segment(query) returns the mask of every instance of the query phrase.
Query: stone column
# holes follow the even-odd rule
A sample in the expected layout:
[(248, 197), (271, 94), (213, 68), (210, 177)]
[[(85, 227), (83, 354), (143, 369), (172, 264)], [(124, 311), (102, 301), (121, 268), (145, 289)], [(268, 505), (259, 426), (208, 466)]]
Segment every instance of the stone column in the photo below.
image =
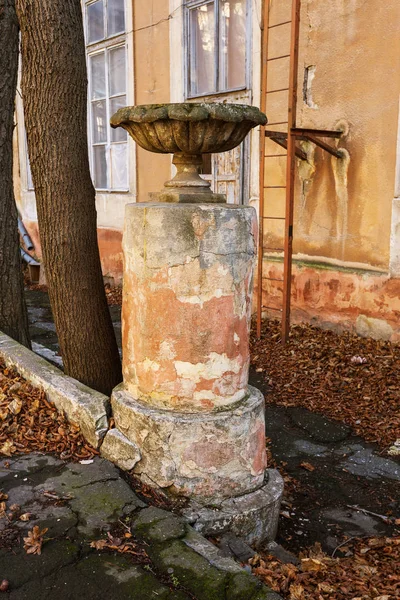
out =
[[(112, 407), (116, 428), (138, 451), (134, 472), (146, 483), (163, 489), (168, 493), (192, 498), (188, 516), (206, 533), (219, 531), (222, 522), (243, 535), (243, 526), (251, 531), (247, 536), (248, 541), (257, 541), (275, 534), (282, 485), (277, 474), (268, 482), (266, 466), (264, 400), (262, 393), (248, 385), (249, 353), (249, 335), (254, 262), (256, 255), (257, 224), (255, 211), (252, 207), (223, 204), (153, 203), (127, 205), (123, 240), (124, 260), (124, 278), (122, 324), (123, 332), (123, 383), (112, 394)], [(210, 505), (220, 507), (216, 514), (203, 507)], [(263, 526), (255, 522), (262, 517), (266, 521)]]

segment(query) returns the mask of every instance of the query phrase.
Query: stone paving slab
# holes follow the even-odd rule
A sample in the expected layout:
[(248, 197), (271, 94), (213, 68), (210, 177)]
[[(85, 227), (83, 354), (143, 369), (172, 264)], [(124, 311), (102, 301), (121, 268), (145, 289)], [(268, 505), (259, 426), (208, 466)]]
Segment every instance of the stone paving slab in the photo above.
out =
[[(28, 522), (0, 519), (0, 579), (7, 579), (10, 583), (8, 598), (12, 600), (76, 600), (81, 597), (90, 600), (105, 598), (112, 600), (257, 600), (276, 600), (280, 597), (269, 590), (231, 558), (226, 557), (199, 533), (193, 530), (185, 520), (169, 512), (148, 506), (138, 498), (120, 475), (116, 467), (104, 459), (95, 458), (91, 464), (66, 463), (49, 455), (31, 454), (0, 461), (0, 490), (9, 496), (6, 502), (8, 511), (12, 504), (19, 504), (22, 513), (31, 513), (32, 517)], [(125, 555), (97, 551), (89, 546), (92, 540), (105, 539), (106, 534), (120, 518), (132, 531), (134, 538), (145, 548), (150, 560), (150, 564), (136, 564)], [(40, 556), (26, 554), (22, 539), (35, 525), (48, 528)], [(1, 546), (11, 530), (17, 535), (11, 551)]]

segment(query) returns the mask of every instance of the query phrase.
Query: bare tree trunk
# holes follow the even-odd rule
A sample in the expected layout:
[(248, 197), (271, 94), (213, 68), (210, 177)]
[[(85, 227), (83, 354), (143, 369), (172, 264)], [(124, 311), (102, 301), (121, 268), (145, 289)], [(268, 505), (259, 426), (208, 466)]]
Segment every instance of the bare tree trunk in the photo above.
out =
[(24, 289), (19, 244), (18, 219), (13, 190), (13, 148), (12, 144), (14, 121), (14, 106), (17, 80), (18, 62), (19, 31), (14, 0), (0, 0), (0, 274), (0, 330), (30, 348), (27, 313), (24, 297)]
[(122, 379), (120, 358), (104, 290), (97, 240), (95, 194), (89, 171), (87, 136), (87, 81), (83, 27), (80, 0), (15, 0), (22, 38), (22, 88), (28, 143), (45, 267), (51, 305), (66, 373), (98, 390), (108, 394)]

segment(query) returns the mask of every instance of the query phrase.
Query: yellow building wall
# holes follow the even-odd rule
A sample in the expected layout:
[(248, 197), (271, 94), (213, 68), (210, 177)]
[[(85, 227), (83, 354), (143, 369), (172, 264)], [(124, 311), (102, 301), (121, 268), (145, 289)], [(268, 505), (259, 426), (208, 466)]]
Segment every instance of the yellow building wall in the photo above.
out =
[[(400, 87), (400, 2), (376, 0), (331, 0), (325, 3), (318, 0), (303, 0), (301, 16), (297, 126), (324, 129), (341, 129), (346, 133), (336, 145), (345, 149), (343, 159), (337, 159), (310, 144), (301, 144), (308, 155), (308, 162), (297, 160), (297, 172), (294, 235), (294, 252), (317, 258), (327, 258), (334, 263), (351, 262), (388, 271), (392, 204), (394, 193), (397, 130)], [(270, 29), (268, 58), (287, 54), (290, 46), (290, 24)], [(270, 61), (268, 73), (268, 91), (287, 87), (289, 59)], [(287, 91), (267, 95), (267, 114), (270, 122), (287, 121)], [(265, 161), (266, 185), (285, 185), (286, 158), (270, 158)], [(285, 190), (265, 190), (265, 214), (283, 216)], [(289, 20), (291, 0), (270, 0), (270, 25)], [(267, 247), (281, 247), (283, 228), (280, 222), (267, 222), (264, 242)], [(310, 66), (314, 72), (307, 104), (303, 99), (304, 70)], [(281, 148), (269, 140), (266, 145), (266, 154), (280, 153)], [(270, 128), (285, 131), (285, 125)]]
[[(133, 0), (134, 39), (135, 104), (149, 104), (170, 102), (170, 64), (169, 41), (169, 0)], [(151, 153), (136, 146), (137, 152), (137, 201), (142, 202), (148, 201), (148, 193), (160, 190), (166, 180), (170, 179), (171, 173), (171, 156)]]

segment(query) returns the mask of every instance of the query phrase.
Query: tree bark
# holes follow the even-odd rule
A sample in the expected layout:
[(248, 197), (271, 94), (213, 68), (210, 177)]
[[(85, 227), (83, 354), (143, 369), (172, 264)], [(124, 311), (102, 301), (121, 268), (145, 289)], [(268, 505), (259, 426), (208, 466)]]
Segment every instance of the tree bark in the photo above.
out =
[(87, 130), (87, 82), (85, 48), (80, 0), (15, 0), (21, 32), (22, 50), (22, 89), (29, 153), (37, 206), (39, 227), (50, 300), (66, 373), (97, 390), (108, 394), (122, 379), (120, 358), (104, 289), (97, 239), (95, 193), (89, 172)]
[(24, 288), (19, 245), (18, 218), (13, 189), (13, 145), (14, 107), (17, 81), (19, 33), (14, 0), (0, 0), (0, 274), (0, 330), (26, 346), (30, 347), (27, 313), (24, 296)]

